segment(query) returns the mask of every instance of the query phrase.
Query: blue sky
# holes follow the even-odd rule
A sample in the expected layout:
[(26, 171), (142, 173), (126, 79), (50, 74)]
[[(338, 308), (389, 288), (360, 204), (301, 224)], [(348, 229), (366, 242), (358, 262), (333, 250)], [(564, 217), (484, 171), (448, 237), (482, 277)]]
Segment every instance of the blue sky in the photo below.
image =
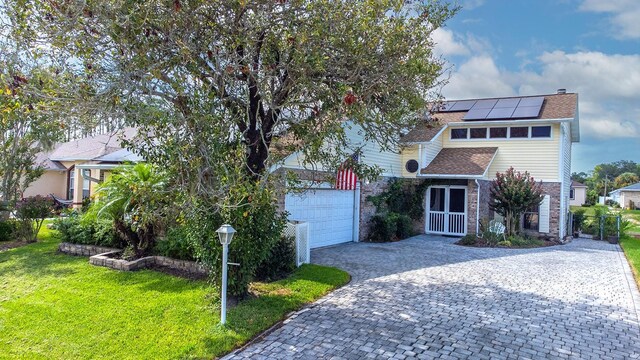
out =
[(451, 65), (449, 83), (441, 90), (446, 98), (460, 98), (542, 94), (555, 93), (560, 87), (579, 94), (579, 104), (582, 141), (573, 147), (572, 171), (590, 171), (596, 164), (621, 160), (632, 160), (640, 163), (640, 0), (461, 0), (463, 9), (441, 29), (434, 34), (436, 49)]

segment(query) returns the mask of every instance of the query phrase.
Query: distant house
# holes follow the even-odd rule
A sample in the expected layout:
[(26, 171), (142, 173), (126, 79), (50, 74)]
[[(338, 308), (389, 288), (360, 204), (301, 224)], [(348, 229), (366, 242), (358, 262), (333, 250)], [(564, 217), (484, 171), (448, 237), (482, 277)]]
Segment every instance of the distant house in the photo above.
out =
[(84, 199), (90, 197), (95, 191), (96, 185), (105, 179), (113, 168), (125, 162), (140, 162), (141, 158), (122, 147), (120, 142), (124, 138), (132, 138), (135, 134), (135, 129), (128, 128), (118, 132), (87, 137), (59, 144), (50, 151), (37, 155), (36, 165), (44, 167), (44, 174), (30, 185), (23, 193), (24, 197), (39, 195), (46, 196), (52, 194), (61, 199), (73, 200), (73, 206), (81, 206)]
[(586, 203), (586, 194), (587, 186), (576, 181), (572, 181), (571, 186), (569, 199), (571, 200), (569, 202), (571, 206), (581, 206)]
[(620, 206), (626, 209), (636, 209), (640, 208), (640, 183), (636, 183), (610, 192), (610, 198), (620, 204)]

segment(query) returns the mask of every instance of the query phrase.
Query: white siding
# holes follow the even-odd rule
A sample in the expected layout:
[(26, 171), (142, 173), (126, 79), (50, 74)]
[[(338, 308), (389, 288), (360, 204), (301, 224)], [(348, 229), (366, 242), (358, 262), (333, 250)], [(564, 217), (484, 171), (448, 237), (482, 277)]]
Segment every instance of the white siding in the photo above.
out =
[[(362, 154), (360, 161), (365, 164), (370, 166), (377, 165), (382, 169), (382, 176), (401, 176), (403, 167), (400, 151), (383, 151), (380, 145), (373, 141), (364, 142), (364, 132), (360, 126), (354, 125), (350, 122), (345, 122), (345, 132), (346, 138), (350, 139), (351, 147), (353, 148), (362, 147)], [(299, 153), (294, 153), (284, 160), (283, 166), (287, 168), (303, 168), (303, 154)], [(325, 170), (321, 168), (311, 170)]]
[(539, 233), (550, 233), (550, 195), (544, 195), (544, 198), (539, 207)]
[(425, 152), (424, 159), (424, 163), (420, 165), (425, 168), (436, 156), (440, 152), (443, 147), (443, 135), (441, 134), (437, 138), (433, 139), (433, 141), (427, 145), (424, 151)]
[(569, 124), (561, 124), (562, 138), (562, 150), (562, 169), (559, 169), (562, 173), (561, 179), (562, 183), (562, 196), (560, 208), (561, 208), (560, 221), (560, 236), (562, 240), (567, 234), (566, 215), (569, 209), (569, 201), (571, 182), (571, 147), (572, 149), (570, 126)]

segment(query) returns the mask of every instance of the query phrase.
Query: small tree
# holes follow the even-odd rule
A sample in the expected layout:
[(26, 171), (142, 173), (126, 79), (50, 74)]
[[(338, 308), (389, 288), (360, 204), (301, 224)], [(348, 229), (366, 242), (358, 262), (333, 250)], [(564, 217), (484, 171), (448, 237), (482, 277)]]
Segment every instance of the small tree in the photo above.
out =
[(508, 236), (515, 234), (519, 223), (520, 216), (524, 211), (532, 206), (540, 204), (543, 199), (541, 182), (536, 183), (533, 177), (526, 171), (523, 173), (516, 171), (511, 167), (504, 173), (496, 173), (496, 179), (492, 181), (490, 189), (491, 196), (490, 205), (490, 209), (505, 217)]
[(37, 236), (45, 219), (51, 215), (53, 210), (53, 202), (50, 198), (39, 196), (25, 198), (16, 204), (16, 216), (20, 221), (19, 233), (18, 236), (23, 240), (33, 242), (37, 241)]

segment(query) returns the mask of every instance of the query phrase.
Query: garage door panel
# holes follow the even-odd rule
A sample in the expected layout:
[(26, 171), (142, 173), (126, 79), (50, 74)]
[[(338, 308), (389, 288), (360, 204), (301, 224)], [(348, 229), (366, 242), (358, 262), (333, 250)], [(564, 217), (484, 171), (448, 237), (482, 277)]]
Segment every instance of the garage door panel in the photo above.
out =
[(285, 208), (289, 213), (289, 218), (293, 220), (305, 221), (309, 223), (310, 240), (310, 244), (312, 248), (337, 244), (352, 241), (353, 237), (353, 221), (354, 191), (338, 190), (311, 190), (301, 194), (287, 194), (285, 200)]

